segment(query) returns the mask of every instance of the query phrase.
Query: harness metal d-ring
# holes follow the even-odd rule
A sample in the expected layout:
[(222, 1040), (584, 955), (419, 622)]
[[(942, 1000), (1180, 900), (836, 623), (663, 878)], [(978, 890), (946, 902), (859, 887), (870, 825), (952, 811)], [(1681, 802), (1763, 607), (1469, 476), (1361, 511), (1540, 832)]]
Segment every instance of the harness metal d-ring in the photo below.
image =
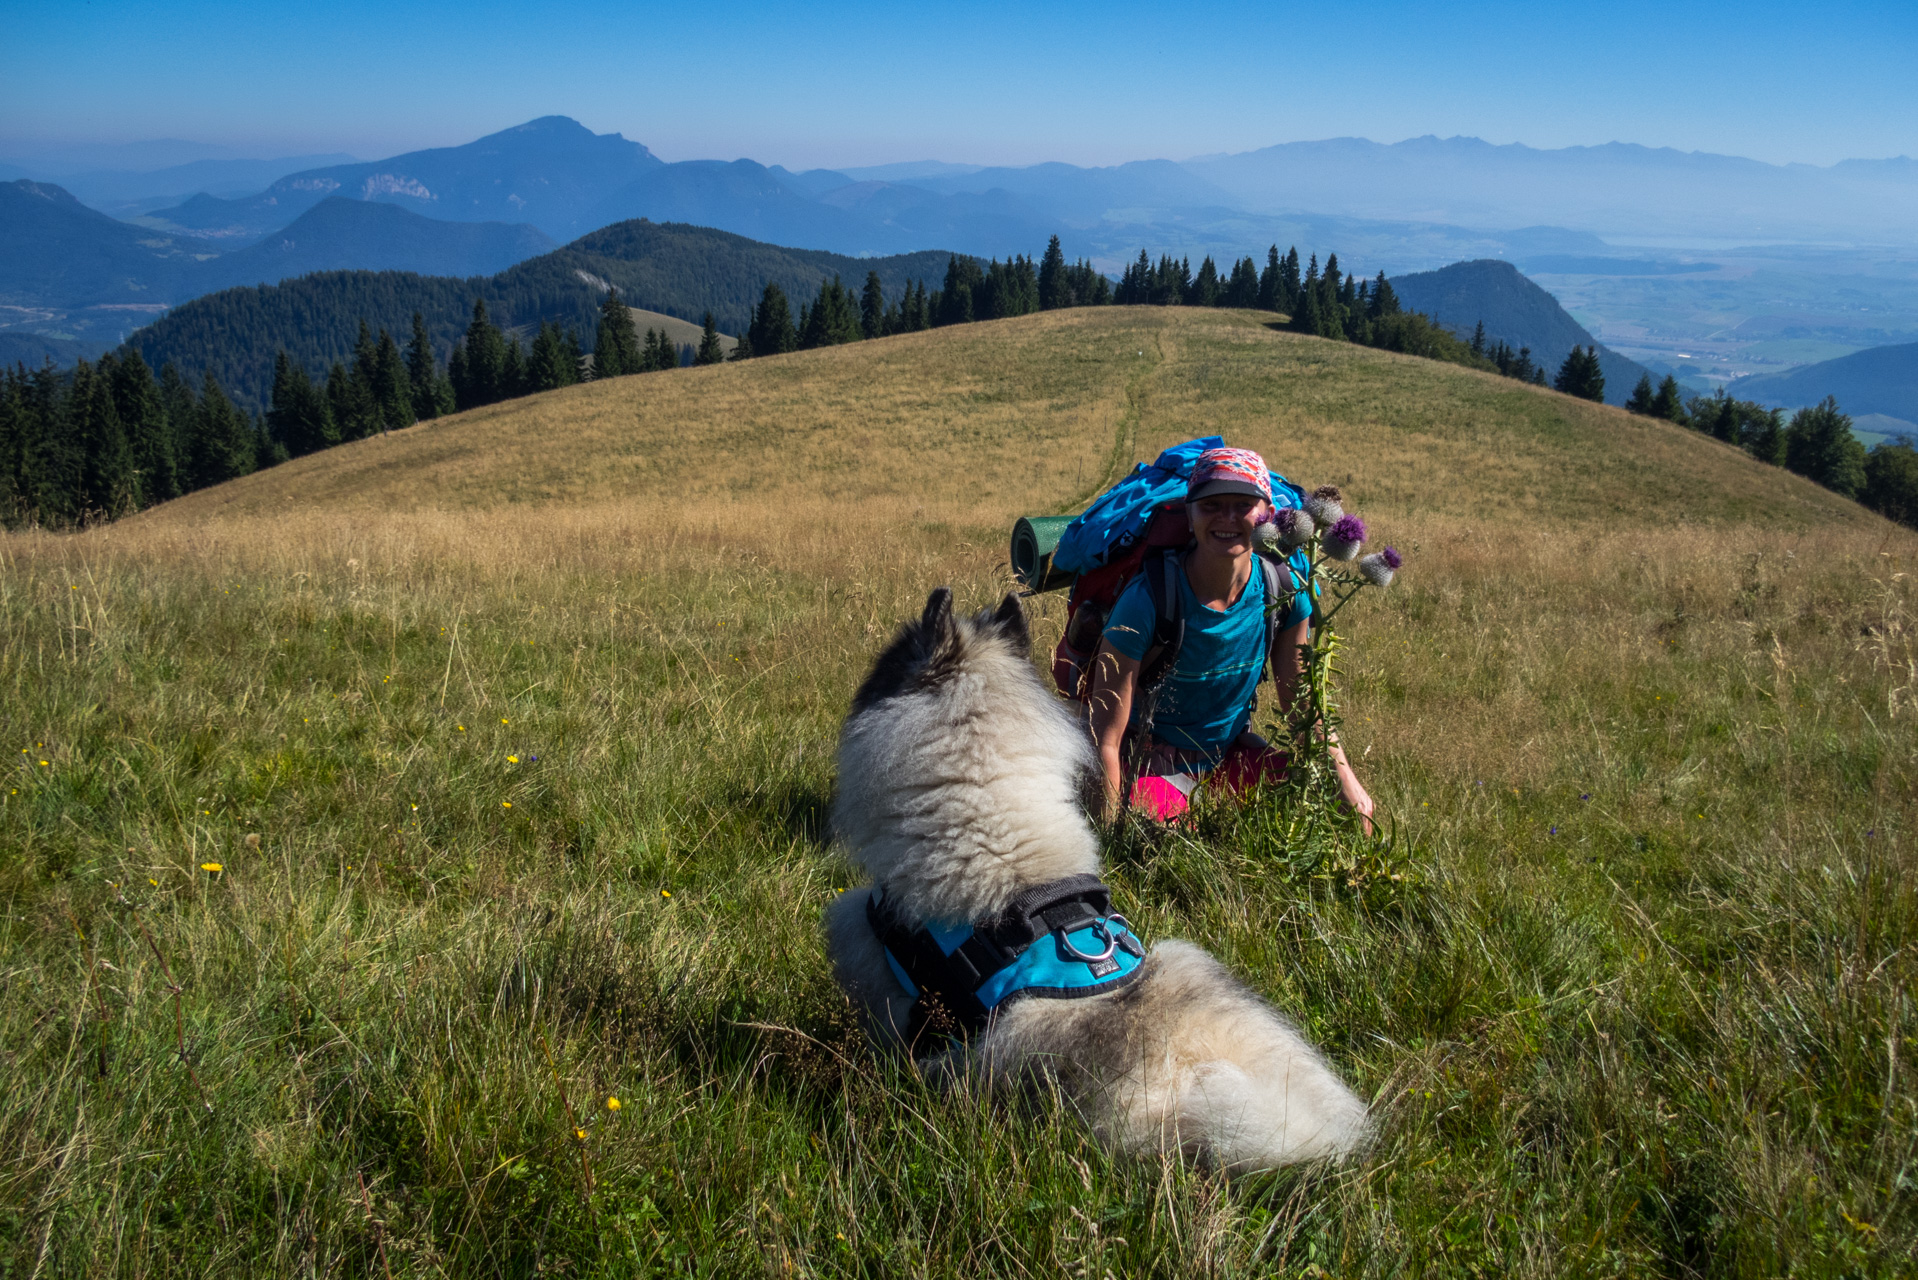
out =
[(1097, 964), (1110, 959), (1118, 945), (1117, 940), (1109, 929), (1105, 918), (1099, 918), (1089, 927), (1106, 942), (1104, 951), (1095, 955), (1081, 952), (1070, 942), (1067, 932), (1062, 928), (1054, 930), (1059, 946), (1067, 958), (1089, 964)]

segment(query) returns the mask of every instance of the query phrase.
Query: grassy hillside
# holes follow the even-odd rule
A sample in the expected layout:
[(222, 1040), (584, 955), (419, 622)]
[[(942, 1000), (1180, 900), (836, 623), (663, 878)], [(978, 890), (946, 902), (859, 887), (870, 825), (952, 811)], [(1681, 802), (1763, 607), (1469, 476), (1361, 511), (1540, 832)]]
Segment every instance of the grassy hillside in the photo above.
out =
[[(1910, 831), (1917, 766), (1910, 533), (1700, 435), (1458, 368), (1276, 332), (1253, 314), (1103, 307), (568, 389), (337, 448), (82, 535), (0, 541), (0, 714), (20, 759), (0, 809), (1, 1017), (0, 1256), (23, 1274), (842, 1274), (879, 1275), (1896, 1274), (1913, 1252), (1918, 1119), (1918, 913)], [(1300, 875), (1219, 834), (1115, 841), (1112, 881), (1145, 936), (1196, 938), (1297, 1019), (1378, 1108), (1378, 1147), (1356, 1166), (1227, 1179), (1169, 1161), (1106, 1157), (1075, 1118), (1043, 1096), (1011, 1109), (934, 1096), (850, 1031), (815, 932), (821, 906), (852, 879), (822, 830), (837, 720), (876, 646), (941, 581), (981, 606), (1003, 589), (1010, 519), (1074, 506), (1118, 468), (1199, 431), (1221, 431), (1309, 483), (1333, 479), (1409, 563), (1392, 590), (1347, 611), (1346, 740), (1398, 835), (1410, 879), (1380, 896)], [(1034, 601), (1042, 637), (1057, 635), (1059, 600)]]

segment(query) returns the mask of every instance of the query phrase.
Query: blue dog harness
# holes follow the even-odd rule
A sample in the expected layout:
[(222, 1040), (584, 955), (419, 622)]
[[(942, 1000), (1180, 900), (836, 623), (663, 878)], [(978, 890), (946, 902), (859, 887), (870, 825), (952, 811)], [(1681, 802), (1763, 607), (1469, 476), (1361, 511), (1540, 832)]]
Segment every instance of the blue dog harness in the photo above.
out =
[(1079, 998), (1109, 994), (1136, 979), (1146, 951), (1123, 917), (1110, 912), (1110, 892), (1096, 875), (1078, 875), (1025, 890), (1000, 915), (978, 924), (908, 923), (897, 915), (881, 887), (875, 887), (867, 904), (868, 919), (895, 976), (915, 1001), (907, 1039), (916, 1046), (925, 1028), (956, 1034), (981, 1030), (998, 1008), (1024, 997)]

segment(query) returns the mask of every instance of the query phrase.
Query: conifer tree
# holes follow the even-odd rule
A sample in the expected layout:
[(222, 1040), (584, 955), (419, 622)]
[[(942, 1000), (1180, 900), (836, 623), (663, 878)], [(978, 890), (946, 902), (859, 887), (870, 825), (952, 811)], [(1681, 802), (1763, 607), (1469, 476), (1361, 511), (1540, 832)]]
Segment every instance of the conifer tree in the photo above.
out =
[(798, 349), (798, 334), (794, 324), (789, 301), (777, 283), (767, 282), (747, 335), (751, 356), (758, 357), (784, 354)]
[(431, 420), (441, 413), (441, 394), (439, 370), (433, 354), (432, 344), (421, 313), (416, 310), (412, 316), (411, 338), (407, 352), (406, 365), (410, 399), (414, 420)]
[(1296, 246), (1290, 247), (1281, 267), (1280, 284), (1281, 288), (1276, 309), (1289, 314), (1298, 306), (1303, 286)]
[(878, 272), (869, 270), (861, 295), (860, 315), (863, 338), (872, 339), (884, 336), (886, 332), (885, 323), (886, 310), (882, 284)]
[(503, 341), (499, 378), (496, 389), (496, 401), (515, 398), (527, 393), (526, 354), (518, 338), (514, 337), (509, 341)]
[(413, 406), (412, 386), (407, 367), (397, 344), (389, 332), (381, 328), (373, 364), (372, 392), (382, 431), (400, 430), (413, 424), (416, 418)]
[(1259, 288), (1256, 305), (1259, 309), (1278, 312), (1283, 287), (1281, 258), (1274, 244), (1269, 247), (1267, 264), (1259, 279)]
[(617, 289), (612, 289), (602, 302), (593, 351), (593, 375), (595, 379), (612, 378), (642, 371), (642, 359), (638, 336), (631, 312), (619, 296)]
[(1648, 416), (1653, 414), (1656, 401), (1656, 395), (1649, 373), (1642, 375), (1624, 406), (1629, 413)]
[(750, 326), (739, 336), (728, 359), (733, 362), (751, 359), (754, 353), (752, 348)]
[(128, 345), (113, 374), (113, 392), (117, 410), (127, 437), (133, 471), (135, 504), (143, 508), (181, 495), (173, 436), (158, 386), (137, 348)]
[(844, 287), (836, 275), (830, 282), (823, 280), (816, 301), (805, 311), (798, 342), (801, 350), (859, 340), (862, 335), (857, 311), (854, 307), (851, 292)]
[(962, 259), (957, 255), (950, 255), (944, 283), (940, 293), (941, 303), (932, 323), (942, 326), (972, 322), (975, 318), (975, 291), (983, 282), (983, 275), (976, 261), (969, 257)]
[(713, 313), (709, 310), (703, 317), (701, 341), (695, 355), (695, 364), (703, 366), (719, 363), (724, 359), (724, 352)]
[(111, 520), (133, 507), (132, 461), (111, 389), (116, 364), (109, 353), (93, 368), (84, 360), (77, 362), (67, 393), (68, 410), (81, 462), (79, 508), (86, 518)]
[(84, 457), (59, 376), (49, 361), (26, 378), (23, 393), (22, 485), (30, 518), (50, 527), (65, 527), (77, 522), (83, 513)]
[(1562, 364), (1552, 385), (1561, 392), (1594, 401), (1603, 401), (1604, 378), (1599, 365), (1595, 347), (1588, 350), (1575, 345)]
[(293, 363), (283, 350), (277, 358), (271, 405), (267, 417), (269, 431), (294, 457), (329, 447), (339, 442), (339, 435), (320, 389), (314, 386), (304, 368)]
[(1056, 234), (1051, 236), (1042, 258), (1038, 273), (1039, 308), (1043, 310), (1059, 309), (1072, 305), (1066, 273), (1067, 269), (1059, 238)]
[(1681, 423), (1685, 418), (1680, 388), (1673, 376), (1667, 375), (1659, 385), (1650, 411), (1652, 416)]
[(577, 330), (569, 327), (566, 333), (564, 347), (566, 376), (567, 380), (563, 385), (571, 385), (584, 380), (584, 354)]
[(1374, 281), (1370, 305), (1370, 313), (1375, 319), (1402, 314), (1402, 307), (1385, 273), (1381, 270)]
[(1213, 259), (1209, 254), (1203, 259), (1200, 269), (1185, 291), (1183, 300), (1186, 305), (1205, 307), (1218, 307), (1221, 289), (1218, 271)]
[(226, 396), (210, 370), (205, 374), (194, 429), (189, 437), (188, 473), (192, 488), (208, 487), (250, 472), (256, 465), (256, 444), (252, 426)]
[(1485, 354), (1486, 346), (1486, 335), (1482, 318), (1476, 325), (1470, 345), (1471, 354), (1475, 357), (1481, 357)]

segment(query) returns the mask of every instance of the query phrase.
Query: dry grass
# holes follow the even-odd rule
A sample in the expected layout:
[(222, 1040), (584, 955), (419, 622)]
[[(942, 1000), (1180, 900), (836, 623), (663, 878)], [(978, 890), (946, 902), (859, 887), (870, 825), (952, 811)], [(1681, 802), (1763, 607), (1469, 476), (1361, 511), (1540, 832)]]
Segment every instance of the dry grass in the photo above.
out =
[[(0, 720), (19, 759), (0, 812), (5, 1000), (0, 1018), (0, 1263), (20, 1274), (1256, 1274), (1901, 1274), (1918, 1240), (1918, 1033), (1911, 806), (1918, 765), (1909, 533), (1699, 437), (1465, 371), (1268, 332), (1248, 317), (1121, 310), (1025, 320), (569, 390), (332, 451), (79, 537), (15, 536), (0, 544)], [(1170, 1163), (1111, 1160), (1046, 1099), (1012, 1113), (933, 1096), (851, 1037), (815, 935), (819, 905), (850, 876), (822, 832), (836, 722), (874, 647), (936, 582), (981, 605), (1001, 591), (1010, 517), (1066, 507), (1123, 464), (1200, 430), (1221, 430), (1307, 480), (1338, 479), (1411, 564), (1390, 592), (1353, 609), (1347, 737), (1423, 869), (1423, 888), (1383, 913), (1205, 840), (1126, 850), (1114, 878), (1146, 935), (1198, 938), (1298, 1018), (1380, 1106), (1382, 1143), (1362, 1166), (1229, 1181)]]

